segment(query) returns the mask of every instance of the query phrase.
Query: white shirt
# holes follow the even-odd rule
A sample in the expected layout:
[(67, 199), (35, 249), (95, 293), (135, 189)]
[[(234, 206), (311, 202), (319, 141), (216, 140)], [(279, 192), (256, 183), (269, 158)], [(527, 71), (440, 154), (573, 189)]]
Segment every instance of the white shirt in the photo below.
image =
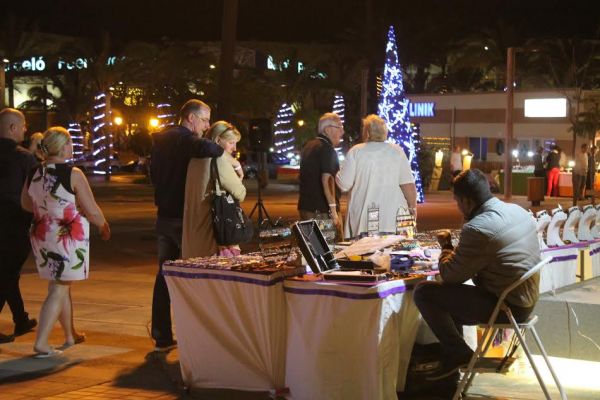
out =
[(368, 209), (373, 208), (378, 209), (378, 232), (396, 233), (396, 216), (400, 207), (407, 208), (407, 202), (401, 190), (400, 185), (414, 183), (414, 179), (409, 162), (403, 150), (398, 145), (382, 142), (369, 142), (353, 146), (347, 154), (345, 160), (336, 176), (336, 182), (339, 188), (345, 192), (349, 191), (348, 209), (345, 227), (345, 237), (353, 237), (368, 232)]
[(463, 170), (462, 161), (462, 156), (460, 152), (452, 152), (451, 155), (450, 161), (451, 171), (461, 171)]

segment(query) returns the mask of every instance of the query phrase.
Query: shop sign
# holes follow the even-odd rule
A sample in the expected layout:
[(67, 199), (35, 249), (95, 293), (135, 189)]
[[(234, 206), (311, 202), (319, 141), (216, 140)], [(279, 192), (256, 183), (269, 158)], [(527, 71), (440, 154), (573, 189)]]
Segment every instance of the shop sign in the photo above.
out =
[(409, 117), (416, 118), (414, 117), (420, 118), (435, 117), (435, 102), (409, 102), (408, 107)]
[[(6, 63), (5, 71), (12, 71), (20, 73), (25, 72), (41, 72), (45, 71), (51, 67), (45, 60), (43, 56), (35, 56), (24, 60)], [(77, 70), (88, 69), (88, 60), (85, 58), (77, 58), (72, 61), (67, 61), (61, 58), (59, 58), (56, 65), (56, 70), (60, 71)], [(116, 60), (115, 56), (107, 57), (107, 64), (105, 65), (111, 66), (115, 64)]]

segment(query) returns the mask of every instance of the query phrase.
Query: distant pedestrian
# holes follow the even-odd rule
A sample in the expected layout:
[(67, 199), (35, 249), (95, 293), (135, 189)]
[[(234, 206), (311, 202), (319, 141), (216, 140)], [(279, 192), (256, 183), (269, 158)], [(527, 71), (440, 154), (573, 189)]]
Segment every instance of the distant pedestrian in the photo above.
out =
[(590, 149), (588, 156), (588, 167), (586, 183), (587, 197), (593, 198), (596, 169), (596, 156), (597, 148), (594, 144)]
[(553, 145), (550, 151), (546, 157), (547, 186), (546, 197), (554, 196), (554, 197), (558, 196), (558, 184), (560, 172), (559, 162), (560, 160), (559, 148), (557, 145)]
[(30, 252), (29, 231), (31, 220), (31, 214), (22, 209), (20, 203), (20, 196), (23, 185), (29, 173), (36, 165), (35, 158), (24, 148), (18, 145), (23, 141), (26, 128), (26, 123), (24, 115), (16, 109), (6, 108), (0, 111), (0, 280), (0, 312), (6, 302), (11, 310), (14, 325), (14, 335), (8, 335), (0, 334), (0, 343), (12, 342), (15, 337), (30, 331), (37, 325), (37, 320), (29, 318), (28, 314), (25, 310), (19, 284), (21, 269)]
[(89, 222), (97, 226), (102, 240), (108, 240), (111, 236), (109, 225), (95, 200), (87, 179), (81, 170), (68, 164), (73, 155), (73, 146), (69, 132), (64, 127), (51, 127), (45, 133), (40, 145), (44, 156), (44, 163), (32, 172), (22, 190), (21, 203), (24, 209), (33, 212), (34, 216), (30, 231), (31, 244), (39, 275), (43, 279), (49, 280), (48, 293), (40, 311), (40, 324), (34, 346), (35, 358), (48, 358), (62, 353), (50, 346), (48, 340), (54, 324), (59, 321), (64, 331), (65, 339), (63, 348), (82, 342), (86, 336), (77, 333), (74, 328), (71, 295), (71, 282), (88, 279), (89, 273)]
[(301, 220), (314, 219), (331, 218), (337, 231), (341, 233), (342, 222), (339, 207), (339, 189), (336, 188), (335, 177), (339, 169), (339, 162), (337, 153), (335, 149), (340, 143), (344, 133), (343, 124), (338, 114), (332, 113), (325, 113), (320, 118), (318, 124), (318, 134), (304, 145), (301, 154), (299, 181), (299, 192), (298, 209)]
[(459, 145), (455, 145), (450, 158), (450, 166), (451, 172), (453, 177), (456, 176), (462, 172), (463, 168), (461, 149)]
[(158, 260), (159, 266), (154, 285), (152, 308), (152, 324), (151, 333), (155, 343), (155, 352), (166, 352), (176, 347), (177, 342), (173, 339), (170, 298), (166, 282), (162, 274), (162, 265), (165, 261), (181, 258), (185, 187), (188, 165), (192, 158), (220, 157), (225, 152), (221, 146), (201, 137), (209, 127), (211, 108), (202, 101), (193, 99), (185, 103), (180, 111), (180, 124), (169, 127), (153, 135), (154, 144), (151, 157), (150, 172), (155, 194), (155, 203), (157, 207), (156, 229), (158, 244)]
[(586, 178), (588, 171), (588, 153), (587, 155), (588, 148), (588, 144), (582, 144), (580, 148), (580, 152), (576, 154), (575, 161), (575, 165), (572, 170), (573, 201), (573, 206), (577, 206), (578, 200), (584, 200)]
[(534, 176), (536, 177), (540, 177), (545, 178), (546, 176), (546, 172), (543, 161), (543, 152), (544, 150), (542, 146), (538, 147), (537, 152), (533, 155), (534, 171)]

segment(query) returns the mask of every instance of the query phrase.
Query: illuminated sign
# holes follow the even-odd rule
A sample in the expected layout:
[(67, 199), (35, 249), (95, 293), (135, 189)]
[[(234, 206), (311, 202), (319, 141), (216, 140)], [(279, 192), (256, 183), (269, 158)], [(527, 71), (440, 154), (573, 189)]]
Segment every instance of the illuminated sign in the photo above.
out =
[(547, 98), (543, 99), (524, 99), (524, 113), (525, 117), (534, 118), (555, 117), (553, 118), (566, 117), (567, 115), (567, 102), (566, 98)]
[[(43, 56), (35, 56), (24, 60), (6, 63), (5, 71), (24, 72), (42, 72), (51, 66), (46, 61)], [(88, 60), (85, 58), (77, 58), (72, 61), (67, 61), (61, 58), (59, 58), (56, 64), (56, 70), (60, 71), (79, 70), (88, 69)], [(115, 56), (107, 57), (107, 61), (106, 65), (111, 66), (115, 64), (116, 60)]]
[(435, 102), (409, 102), (408, 109), (409, 117), (415, 118), (416, 117), (435, 117)]

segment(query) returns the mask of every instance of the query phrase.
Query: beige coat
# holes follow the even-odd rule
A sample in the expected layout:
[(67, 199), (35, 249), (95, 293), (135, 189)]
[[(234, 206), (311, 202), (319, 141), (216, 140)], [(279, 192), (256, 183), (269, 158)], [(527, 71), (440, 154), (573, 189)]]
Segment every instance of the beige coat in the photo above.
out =
[[(188, 166), (185, 191), (185, 199), (183, 221), (182, 254), (182, 259), (215, 255), (218, 251), (218, 246), (214, 238), (211, 211), (212, 194), (215, 186), (214, 180), (210, 176), (210, 166), (211, 158), (200, 159), (196, 158), (191, 160)], [(230, 193), (239, 201), (243, 201), (246, 195), (246, 189), (225, 155), (218, 158), (217, 162), (222, 188)]]

